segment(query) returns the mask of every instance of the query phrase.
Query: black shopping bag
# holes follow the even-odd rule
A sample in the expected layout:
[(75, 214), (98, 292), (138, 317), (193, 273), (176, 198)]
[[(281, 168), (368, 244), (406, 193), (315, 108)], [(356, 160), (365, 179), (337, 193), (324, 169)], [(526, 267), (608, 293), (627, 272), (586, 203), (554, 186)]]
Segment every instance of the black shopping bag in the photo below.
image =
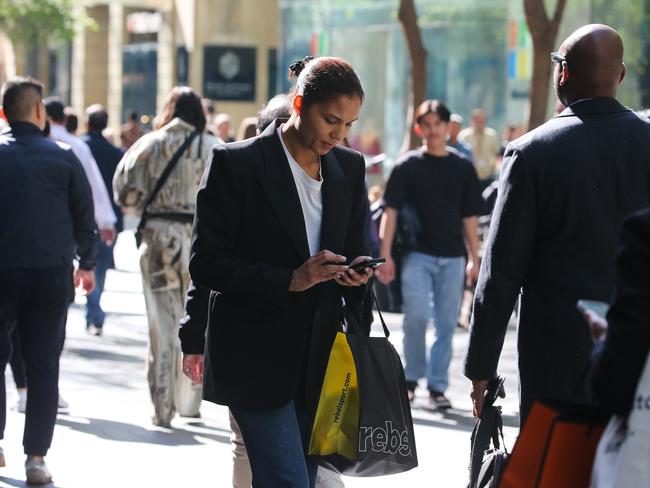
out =
[[(379, 476), (399, 473), (411, 470), (418, 466), (413, 424), (403, 368), (399, 355), (388, 339), (389, 332), (380, 311), (379, 313), (384, 333), (384, 337), (369, 337), (362, 333), (359, 322), (346, 313), (348, 329), (346, 337), (353, 356), (357, 375), (359, 402), (357, 451), (355, 460), (340, 454), (324, 456), (315, 456), (319, 464), (343, 475), (364, 477)], [(355, 416), (355, 409), (349, 409), (349, 413)]]

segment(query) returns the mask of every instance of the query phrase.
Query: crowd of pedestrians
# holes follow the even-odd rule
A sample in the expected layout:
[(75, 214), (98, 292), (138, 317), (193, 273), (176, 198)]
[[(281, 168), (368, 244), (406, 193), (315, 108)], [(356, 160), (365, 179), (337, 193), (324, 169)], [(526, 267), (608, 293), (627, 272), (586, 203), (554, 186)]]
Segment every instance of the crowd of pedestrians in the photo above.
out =
[[(502, 139), (488, 124), (485, 109), (474, 109), (469, 126), (441, 100), (425, 100), (415, 109), (413, 123), (423, 145), (398, 157), (384, 189), (366, 187), (364, 157), (348, 146), (346, 136), (361, 115), (365, 92), (352, 66), (340, 58), (306, 58), (290, 66), (295, 85), (289, 93), (276, 96), (256, 116), (244, 118), (234, 138), (231, 118), (188, 87), (174, 87), (153, 123), (153, 131), (144, 134), (137, 112), (129, 113), (116, 147), (104, 106), (89, 105), (82, 120), (57, 97), (44, 98), (41, 83), (21, 76), (7, 81), (2, 88), (2, 110), (8, 124), (0, 135), (0, 371), (10, 362), (19, 396), (16, 410), (25, 413), (24, 451), (27, 484), (46, 484), (53, 479), (44, 460), (52, 440), (57, 409), (66, 403), (58, 393), (59, 358), (64, 345), (67, 310), (77, 287), (85, 292), (87, 333), (101, 337), (107, 317), (100, 305), (107, 270), (113, 267), (113, 249), (126, 213), (140, 220), (136, 233), (149, 330), (148, 377), (155, 426), (171, 429), (173, 416), (199, 417), (201, 399), (229, 406), (234, 448), (234, 487), (336, 487), (343, 482), (305, 454), (331, 347), (342, 310), (362, 318), (366, 332), (371, 320), (369, 291), (374, 288), (389, 308), (403, 312), (405, 393), (416, 408), (418, 387), (426, 386), (428, 408), (444, 412), (453, 407), (447, 395), (453, 336), (459, 322), (464, 296), (474, 296), (464, 371), (470, 382), (475, 417), (481, 416), (487, 383), (495, 376), (506, 329), (518, 304), (518, 357), (521, 417), (524, 422), (534, 401), (548, 398), (601, 404), (617, 415), (626, 415), (650, 348), (650, 326), (647, 321), (648, 287), (642, 283), (650, 254), (648, 211), (650, 204), (650, 121), (622, 106), (614, 97), (626, 74), (621, 37), (610, 26), (590, 25), (575, 31), (552, 55), (555, 89), (563, 108), (552, 120), (525, 135), (519, 125), (509, 124)], [(594, 339), (575, 303), (584, 299), (614, 302), (601, 354), (593, 361)], [(352, 265), (374, 256), (385, 258), (372, 286), (373, 269), (352, 270)], [(0, 440), (6, 421), (4, 373), (0, 385)], [(432, 320), (436, 337), (427, 352), (425, 335)], [(489, 236), (481, 231), (479, 217), (491, 214)], [(622, 222), (636, 212), (625, 224), (618, 268), (616, 258)], [(594, 390), (582, 372), (594, 365)], [(593, 317), (589, 318), (593, 329), (607, 325)], [(0, 468), (6, 463), (0, 447)]]

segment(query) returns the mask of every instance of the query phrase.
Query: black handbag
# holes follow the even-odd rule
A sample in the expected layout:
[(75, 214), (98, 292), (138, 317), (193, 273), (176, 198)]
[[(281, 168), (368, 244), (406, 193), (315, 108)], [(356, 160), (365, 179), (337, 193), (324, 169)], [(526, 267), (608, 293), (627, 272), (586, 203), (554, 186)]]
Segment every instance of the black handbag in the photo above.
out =
[(189, 147), (193, 140), (199, 133), (198, 131), (194, 131), (188, 135), (183, 143), (174, 154), (168, 163), (145, 202), (139, 223), (135, 232), (135, 238), (137, 247), (141, 246), (142, 238), (142, 232), (150, 215), (148, 211), (148, 208), (155, 199), (166, 182), (179, 160), (184, 151)]
[[(498, 381), (493, 381), (488, 388), (487, 397), (493, 399), (485, 402), (480, 417), (476, 423), (471, 436), (470, 473), (470, 480), (468, 488), (497, 488), (508, 459), (508, 455), (503, 435), (503, 423), (500, 408), (492, 405), (502, 384)], [(490, 388), (498, 390), (492, 392)]]

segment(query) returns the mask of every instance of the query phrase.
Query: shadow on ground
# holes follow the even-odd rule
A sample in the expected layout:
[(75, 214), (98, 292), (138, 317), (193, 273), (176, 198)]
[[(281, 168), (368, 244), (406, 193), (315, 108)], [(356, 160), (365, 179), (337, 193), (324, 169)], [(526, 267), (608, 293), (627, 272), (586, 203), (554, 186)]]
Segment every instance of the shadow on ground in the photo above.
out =
[[(172, 428), (168, 429), (158, 428), (146, 429), (142, 426), (109, 420), (84, 417), (60, 416), (57, 419), (57, 425), (67, 427), (76, 431), (103, 439), (113, 441), (161, 445), (166, 446), (187, 446), (205, 444), (196, 438), (206, 438), (221, 443), (230, 444), (230, 434), (222, 429), (216, 429), (203, 425), (199, 429), (189, 430), (182, 428)], [(195, 422), (189, 426), (194, 428), (199, 423)], [(210, 432), (215, 430), (221, 433)]]

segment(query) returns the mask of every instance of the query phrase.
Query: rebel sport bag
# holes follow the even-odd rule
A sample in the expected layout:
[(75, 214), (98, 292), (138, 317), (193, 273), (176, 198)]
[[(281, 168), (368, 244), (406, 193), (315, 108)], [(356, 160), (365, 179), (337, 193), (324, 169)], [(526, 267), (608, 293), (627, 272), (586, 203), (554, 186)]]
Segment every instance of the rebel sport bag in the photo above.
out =
[[(389, 332), (381, 313), (378, 309), (384, 333), (381, 337), (369, 337), (362, 333), (361, 322), (348, 314), (347, 332), (338, 331), (331, 351), (311, 435), (308, 452), (321, 465), (344, 475), (365, 477), (386, 475), (409, 471), (418, 465), (413, 425), (403, 369), (399, 356), (388, 339)], [(372, 297), (377, 305), (373, 291)]]

